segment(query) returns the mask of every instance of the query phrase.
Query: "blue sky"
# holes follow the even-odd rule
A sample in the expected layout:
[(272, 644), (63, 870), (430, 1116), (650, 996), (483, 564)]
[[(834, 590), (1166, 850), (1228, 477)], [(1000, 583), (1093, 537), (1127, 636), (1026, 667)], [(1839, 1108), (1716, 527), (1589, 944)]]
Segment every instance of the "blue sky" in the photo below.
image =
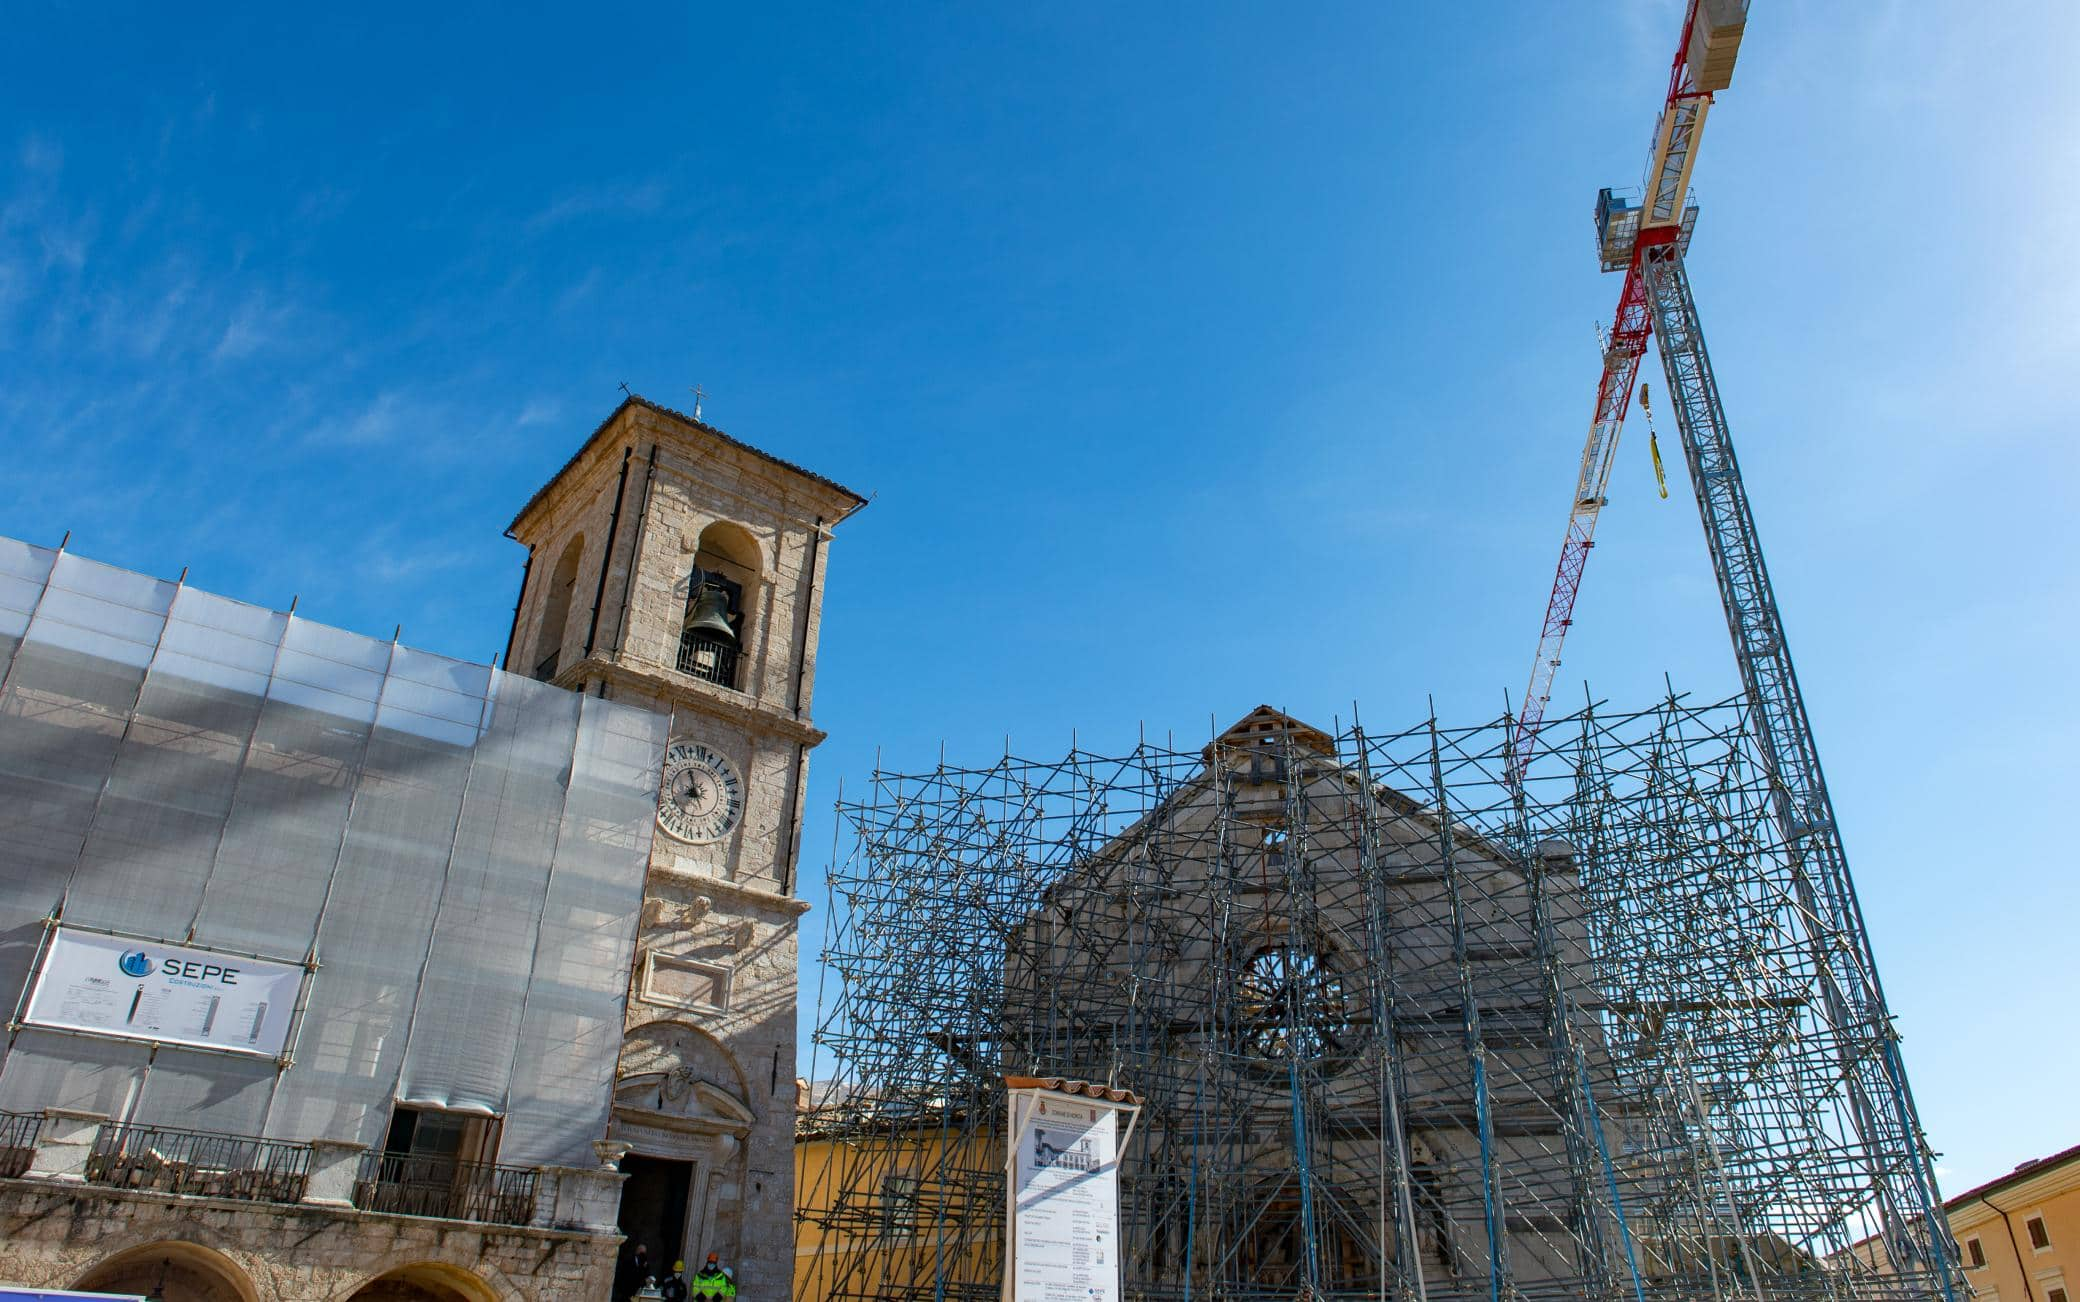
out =
[[(1597, 186), (1636, 184), (1680, 13), (1674, 0), (1595, 5), (633, 6), (611, 12), (268, 7), (204, 15), (154, 7), (10, 6), (0, 88), (0, 531), (166, 575), (354, 628), (481, 660), (501, 649), (522, 558), (502, 526), (630, 386), (675, 406), (703, 384), (714, 424), (877, 497), (834, 545), (816, 717), (833, 734), (812, 769), (819, 812), (843, 775), (958, 756), (1131, 742), (1140, 726), (1192, 737), (1264, 700), (1323, 721), (1361, 702), (1369, 720), (1488, 719), (1522, 688), (1559, 541), (1616, 280), (1596, 273), (1588, 217)], [(2066, 4), (1825, 4), (1757, 3), (1737, 77), (1707, 126), (1691, 272), (1920, 1102), (1952, 1190), (2080, 1139), (2073, 985), (2076, 572), (2080, 303), (2080, 11)], [(1556, 699), (1646, 705), (1672, 679), (1703, 697), (1734, 691), (1733, 664), (1687, 485), (1657, 500), (1637, 419), (1621, 457)], [(832, 828), (817, 812), (803, 869), (813, 888)]]

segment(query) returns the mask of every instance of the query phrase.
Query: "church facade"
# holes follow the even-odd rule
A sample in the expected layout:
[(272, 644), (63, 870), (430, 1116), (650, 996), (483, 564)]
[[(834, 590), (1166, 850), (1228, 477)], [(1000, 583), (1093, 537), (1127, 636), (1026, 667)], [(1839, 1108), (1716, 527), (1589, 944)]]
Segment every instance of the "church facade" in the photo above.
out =
[[(1006, 1093), (1015, 1079), (1067, 1080), (1133, 1092), (1144, 1104), (1118, 1170), (1120, 1296), (1144, 1298), (1482, 1298), (1561, 1299), (1620, 1295), (1604, 1283), (1669, 1264), (1646, 1239), (1586, 1249), (1569, 1231), (1609, 1220), (1598, 1199), (1618, 1176), (1605, 1154), (1625, 1155), (1624, 1115), (1592, 1108), (1580, 1081), (1612, 1071), (1574, 848), (1567, 840), (1495, 839), (1386, 779), (1323, 730), (1261, 705), (1194, 754), (1142, 744), (1128, 761), (1084, 759), (1024, 771), (1019, 760), (919, 783), (883, 774), (889, 805), (854, 816), (860, 851), (833, 886), (855, 900), (851, 930), (832, 943), (847, 1013), (834, 1037), (852, 1074), (805, 1103), (798, 1130), (797, 1297), (825, 1302), (991, 1294), (1007, 1276)], [(937, 962), (913, 978), (895, 971), (929, 948)]]

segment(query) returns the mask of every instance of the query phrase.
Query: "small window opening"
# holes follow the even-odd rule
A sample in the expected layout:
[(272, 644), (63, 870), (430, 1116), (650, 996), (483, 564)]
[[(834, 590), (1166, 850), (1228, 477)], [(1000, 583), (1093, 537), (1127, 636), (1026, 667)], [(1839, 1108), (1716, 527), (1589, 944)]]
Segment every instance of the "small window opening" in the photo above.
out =
[(1964, 1241), (1964, 1252), (1967, 1263), (1970, 1268), (1977, 1269), (1984, 1268), (1986, 1261), (1980, 1240), (1976, 1238), (1970, 1238)]
[(921, 1180), (913, 1174), (890, 1173), (883, 1176), (881, 1192), (881, 1234), (885, 1237), (908, 1237), (916, 1233), (923, 1223), (921, 1204)]
[(2029, 1240), (2034, 1251), (2045, 1251), (2051, 1246), (2044, 1219), (2039, 1215), (2026, 1220), (2026, 1228)]

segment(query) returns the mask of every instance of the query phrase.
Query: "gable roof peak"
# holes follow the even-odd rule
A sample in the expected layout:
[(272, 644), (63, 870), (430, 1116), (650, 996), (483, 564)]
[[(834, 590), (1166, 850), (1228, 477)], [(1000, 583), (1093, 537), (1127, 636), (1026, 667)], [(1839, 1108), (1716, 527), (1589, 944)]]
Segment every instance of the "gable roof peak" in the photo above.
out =
[(1204, 752), (1210, 762), (1215, 751), (1249, 748), (1275, 744), (1288, 745), (1325, 756), (1335, 756), (1337, 747), (1334, 738), (1326, 732), (1266, 704), (1260, 704), (1214, 738)]

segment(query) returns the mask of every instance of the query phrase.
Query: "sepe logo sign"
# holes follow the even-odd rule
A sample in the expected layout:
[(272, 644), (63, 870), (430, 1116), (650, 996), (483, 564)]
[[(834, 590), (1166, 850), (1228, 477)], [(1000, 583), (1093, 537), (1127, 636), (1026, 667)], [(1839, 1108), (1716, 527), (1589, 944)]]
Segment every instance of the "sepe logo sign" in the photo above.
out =
[(118, 966), (125, 975), (135, 978), (140, 978), (150, 975), (153, 969), (152, 959), (142, 950), (130, 950), (121, 954), (118, 960)]

